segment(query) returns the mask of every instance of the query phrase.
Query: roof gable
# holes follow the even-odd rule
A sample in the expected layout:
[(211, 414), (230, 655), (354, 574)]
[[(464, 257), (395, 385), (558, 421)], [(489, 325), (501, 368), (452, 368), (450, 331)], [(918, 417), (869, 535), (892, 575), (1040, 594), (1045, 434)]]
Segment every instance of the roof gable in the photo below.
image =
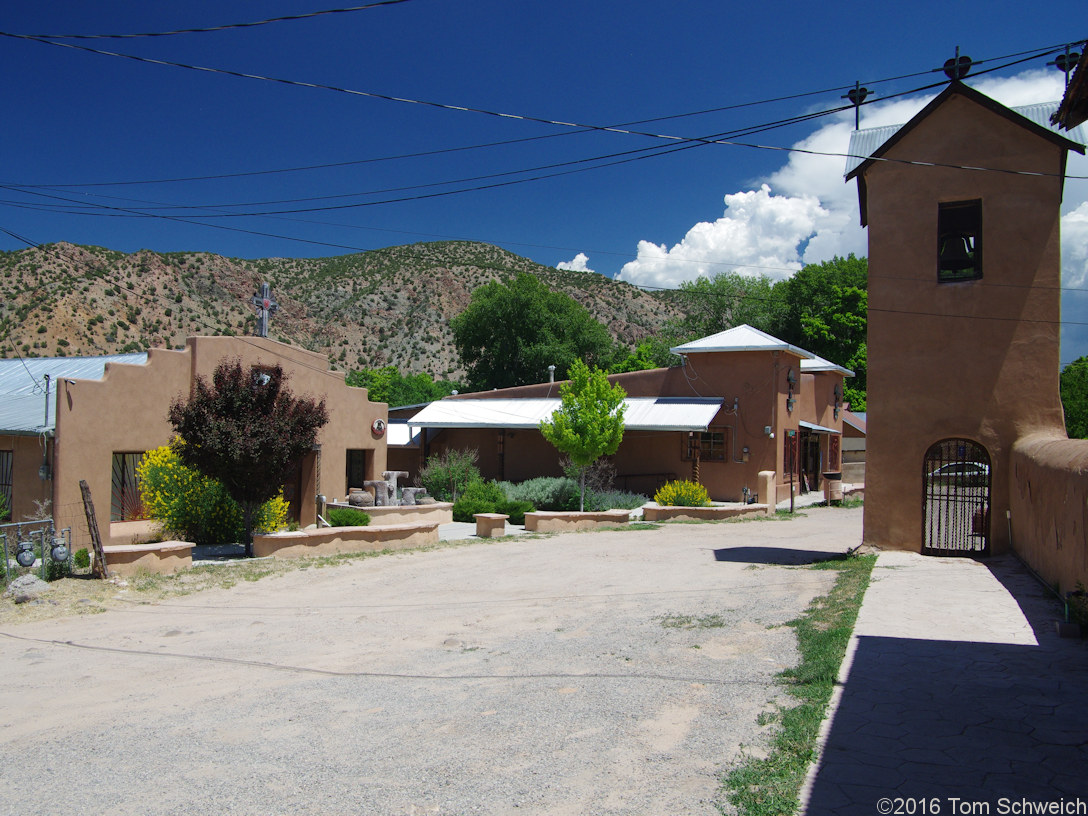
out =
[(672, 354), (685, 355), (695, 353), (754, 351), (785, 351), (805, 359), (813, 359), (815, 355), (747, 324), (742, 325), (671, 348)]

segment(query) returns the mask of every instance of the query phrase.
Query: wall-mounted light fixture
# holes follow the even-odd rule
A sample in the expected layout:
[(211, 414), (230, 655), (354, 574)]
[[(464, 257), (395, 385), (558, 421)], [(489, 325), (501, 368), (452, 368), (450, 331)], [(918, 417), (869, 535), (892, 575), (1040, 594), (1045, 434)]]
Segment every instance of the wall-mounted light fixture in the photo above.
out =
[(794, 409), (796, 401), (791, 395), (786, 401), (786, 407), (788, 412), (792, 412)]
[(745, 446), (742, 449), (742, 462), (748, 462), (750, 458), (750, 451), (749, 447)]

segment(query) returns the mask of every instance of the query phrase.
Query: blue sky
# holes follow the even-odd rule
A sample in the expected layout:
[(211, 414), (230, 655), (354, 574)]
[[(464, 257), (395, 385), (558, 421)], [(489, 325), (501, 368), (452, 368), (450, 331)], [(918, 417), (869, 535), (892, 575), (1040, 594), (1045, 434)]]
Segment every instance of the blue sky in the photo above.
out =
[[(832, 114), (763, 130), (768, 125), (833, 109), (856, 80), (872, 89), (874, 103), (862, 108), (862, 127), (903, 122), (931, 96), (944, 74), (930, 72), (959, 50), (982, 63), (969, 83), (1010, 105), (1056, 100), (1062, 92), (1062, 75), (1040, 51), (1088, 36), (1082, 1), (1049, 0), (1026, 11), (1022, 2), (791, 3), (655, 2), (410, 0), (374, 8), (246, 28), (149, 38), (53, 40), (80, 47), (432, 103), (426, 105), (137, 61), (0, 36), (0, 66), (6, 81), (0, 228), (36, 244), (64, 240), (121, 250), (208, 251), (236, 257), (323, 256), (413, 242), (454, 238), (492, 242), (545, 264), (592, 270), (643, 285), (671, 287), (702, 274), (733, 270), (784, 277), (804, 263), (865, 249), (865, 233), (857, 224), (855, 187), (842, 183), (843, 160), (739, 146), (684, 143), (674, 140), (759, 129), (736, 140), (779, 148), (803, 145), (844, 153), (853, 114)], [(217, 26), (336, 8), (328, 2), (58, 2), (5, 4), (0, 30), (8, 34), (122, 34)], [(1063, 362), (1088, 351), (1084, 288), (1088, 287), (1088, 181), (1069, 180), (1063, 206), (1067, 325)], [(23, 241), (0, 232), (0, 249), (22, 249)], [(1088, 162), (1070, 161), (1069, 174), (1088, 176)], [(636, 131), (587, 130), (546, 121)]]

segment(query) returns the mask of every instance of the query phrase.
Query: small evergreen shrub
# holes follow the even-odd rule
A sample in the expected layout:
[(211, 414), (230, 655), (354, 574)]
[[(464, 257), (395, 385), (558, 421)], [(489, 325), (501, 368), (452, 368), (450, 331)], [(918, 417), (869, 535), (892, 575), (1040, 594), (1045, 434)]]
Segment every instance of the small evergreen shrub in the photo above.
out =
[(332, 507), (327, 510), (326, 519), (332, 527), (367, 526), (370, 524), (370, 515), (363, 511), (349, 508)]
[(465, 522), (473, 522), (475, 514), (500, 512), (496, 508), (507, 501), (506, 495), (502, 488), (496, 482), (490, 481), (486, 482), (478, 478), (469, 482), (462, 495), (454, 502), (453, 511), (454, 521)]
[(522, 525), (525, 523), (525, 513), (535, 511), (534, 507), (530, 502), (517, 500), (507, 500), (496, 506), (495, 512), (507, 515), (508, 520), (511, 524)]
[(90, 555), (87, 548), (81, 548), (73, 553), (73, 563), (75, 568), (80, 569), (86, 569), (90, 567)]
[(689, 481), (673, 481), (667, 483), (660, 488), (654, 496), (654, 501), (664, 506), (704, 507), (711, 504), (707, 491), (700, 483)]

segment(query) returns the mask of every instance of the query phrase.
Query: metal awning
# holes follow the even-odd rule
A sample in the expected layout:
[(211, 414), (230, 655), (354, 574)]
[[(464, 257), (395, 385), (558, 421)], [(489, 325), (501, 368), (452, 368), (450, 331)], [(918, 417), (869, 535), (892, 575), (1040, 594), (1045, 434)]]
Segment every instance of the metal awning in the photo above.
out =
[(832, 434), (841, 434), (839, 430), (804, 421), (799, 421), (800, 427), (815, 433)]
[[(445, 399), (431, 403), (409, 420), (409, 425), (430, 428), (458, 428), (535, 429), (558, 409), (561, 403), (559, 398), (498, 399)], [(721, 398), (688, 398), (661, 397), (657, 398), (625, 398), (625, 429), (630, 430), (705, 431), (725, 401)]]

